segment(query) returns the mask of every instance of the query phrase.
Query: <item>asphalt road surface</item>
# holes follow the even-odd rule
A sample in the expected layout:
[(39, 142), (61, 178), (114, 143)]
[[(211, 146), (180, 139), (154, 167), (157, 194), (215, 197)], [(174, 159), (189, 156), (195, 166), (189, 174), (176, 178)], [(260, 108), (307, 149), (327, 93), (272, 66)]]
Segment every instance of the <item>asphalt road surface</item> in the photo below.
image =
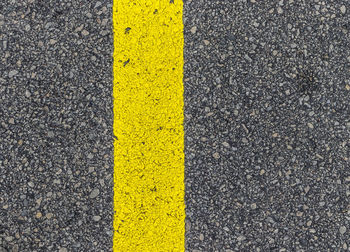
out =
[(345, 251), (350, 247), (349, 224), (350, 167), (349, 163), (350, 109), (350, 57), (349, 44), (350, 6), (348, 1), (299, 1), (295, 0), (267, 1), (210, 1), (185, 1), (185, 85), (186, 183), (186, 202), (187, 208), (186, 241), (188, 251)]
[(113, 47), (111, 1), (87, 1), (15, 0), (9, 1), (5, 0), (0, 3), (0, 159), (0, 251), (110, 251), (112, 246), (113, 194), (113, 151), (112, 124), (113, 120), (112, 101), (112, 57)]
[[(249, 0), (223, 1), (185, 0), (184, 5), (185, 64), (184, 69), (185, 133), (186, 251), (347, 251), (350, 246), (350, 166), (349, 162), (350, 146), (350, 3), (346, 1), (293, 0), (269, 1)], [(97, 1), (4, 0), (0, 5), (0, 251), (111, 251), (113, 231), (113, 123), (112, 94), (113, 84), (112, 65), (113, 59), (112, 0)]]

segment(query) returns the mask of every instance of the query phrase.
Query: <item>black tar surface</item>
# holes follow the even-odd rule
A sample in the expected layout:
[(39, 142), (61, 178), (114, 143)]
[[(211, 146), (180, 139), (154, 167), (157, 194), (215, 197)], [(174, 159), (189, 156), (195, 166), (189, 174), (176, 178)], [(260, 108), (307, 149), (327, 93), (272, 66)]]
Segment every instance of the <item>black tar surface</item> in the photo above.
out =
[[(185, 61), (186, 208), (186, 249), (191, 251), (346, 251), (349, 247), (350, 189), (349, 148), (350, 111), (349, 52), (350, 7), (347, 1), (304, 1), (294, 0), (266, 1), (252, 0), (222, 1), (185, 0), (184, 4), (185, 42)], [(5, 0), (0, 5), (0, 251), (110, 251), (112, 247), (113, 188), (112, 91), (112, 53), (113, 49), (111, 1), (97, 1)]]
[(113, 50), (112, 23), (112, 1), (96, 1), (6, 0), (0, 2), (0, 174), (0, 251), (110, 251), (112, 247), (113, 188), (112, 91), (112, 54)]
[(186, 226), (186, 246), (189, 251), (347, 251), (350, 245), (350, 202), (349, 133), (350, 125), (350, 52), (349, 48), (350, 6), (349, 1), (301, 1), (297, 0), (263, 1), (256, 0), (220, 1), (187, 0), (185, 4), (185, 80), (186, 192), (187, 217)]

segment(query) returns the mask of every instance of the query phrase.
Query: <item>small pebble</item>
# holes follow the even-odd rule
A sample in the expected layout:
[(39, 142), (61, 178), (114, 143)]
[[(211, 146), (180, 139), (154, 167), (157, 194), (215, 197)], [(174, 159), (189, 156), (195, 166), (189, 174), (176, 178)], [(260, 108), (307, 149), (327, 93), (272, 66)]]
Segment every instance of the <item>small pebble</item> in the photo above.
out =
[(26, 24), (25, 26), (25, 30), (28, 31), (30, 31), (31, 28), (29, 24)]
[(240, 242), (245, 240), (246, 239), (245, 236), (241, 235), (238, 237), (237, 236), (237, 241), (239, 241)]
[(90, 33), (86, 30), (84, 30), (80, 33), (84, 36), (90, 35), (88, 34)]
[(197, 30), (197, 27), (195, 26), (193, 26), (190, 31), (191, 31), (192, 34), (195, 34)]
[(15, 238), (11, 236), (10, 236), (6, 236), (5, 239), (6, 241), (10, 242)]
[(17, 75), (18, 73), (18, 71), (16, 70), (11, 70), (8, 75), (9, 77), (10, 78), (11, 78)]
[(227, 148), (231, 147), (230, 146), (230, 144), (226, 142), (223, 142), (222, 145)]
[(213, 156), (215, 159), (219, 159), (220, 158), (220, 154), (217, 152), (216, 151), (213, 155)]
[(310, 229), (309, 232), (312, 233), (316, 233), (316, 230), (314, 229)]
[(202, 242), (204, 239), (204, 235), (202, 234), (200, 234), (199, 238)]
[(346, 9), (345, 5), (342, 5), (340, 8), (341, 13), (344, 14), (346, 13)]
[(251, 205), (251, 209), (255, 210), (257, 207), (256, 203), (252, 203)]
[(89, 197), (92, 198), (96, 198), (99, 194), (100, 192), (98, 188), (96, 188), (92, 190)]
[(340, 234), (342, 234), (342, 235), (346, 233), (347, 229), (345, 226), (341, 226), (339, 229)]
[(305, 193), (308, 193), (310, 189), (310, 186), (306, 186), (304, 189)]
[(53, 216), (53, 214), (51, 213), (47, 213), (46, 216), (47, 219), (51, 219)]

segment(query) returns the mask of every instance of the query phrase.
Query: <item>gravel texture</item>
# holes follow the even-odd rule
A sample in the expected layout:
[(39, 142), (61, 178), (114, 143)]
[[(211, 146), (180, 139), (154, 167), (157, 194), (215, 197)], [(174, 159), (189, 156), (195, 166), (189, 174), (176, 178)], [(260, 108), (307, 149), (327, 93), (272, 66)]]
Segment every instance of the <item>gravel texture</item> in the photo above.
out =
[[(350, 127), (350, 54), (349, 50), (350, 6), (347, 1), (302, 1), (296, 0), (264, 1), (252, 0), (222, 1), (184, 0), (185, 60), (186, 202), (187, 206), (186, 245), (188, 251), (343, 251), (349, 250), (350, 210), (350, 171), (349, 167)], [(111, 1), (98, 1), (4, 0), (0, 5), (0, 251), (110, 251), (112, 247), (113, 190), (112, 87), (112, 56)]]
[(350, 187), (350, 166), (349, 162), (350, 140), (350, 50), (350, 5), (348, 1), (301, 1), (297, 0), (263, 1), (255, 0), (219, 1), (187, 0), (184, 7), (185, 19), (185, 77), (186, 195), (187, 212), (186, 229), (186, 246), (188, 251), (344, 251), (350, 248)]
[(112, 1), (65, 0), (61, 1), (43, 0), (3, 0), (0, 4), (0, 175), (0, 251), (110, 251), (112, 247), (113, 190), (112, 83), (112, 62), (113, 42), (111, 24)]

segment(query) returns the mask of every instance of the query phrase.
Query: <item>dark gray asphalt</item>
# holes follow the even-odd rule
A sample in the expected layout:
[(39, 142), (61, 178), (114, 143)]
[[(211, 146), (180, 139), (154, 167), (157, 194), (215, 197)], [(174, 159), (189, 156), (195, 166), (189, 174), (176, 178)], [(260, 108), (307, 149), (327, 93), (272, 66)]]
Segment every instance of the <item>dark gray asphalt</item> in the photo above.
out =
[(112, 61), (113, 41), (111, 25), (112, 2), (107, 0), (101, 1), (66, 0), (62, 1), (40, 0), (1, 0), (0, 5), (0, 195), (0, 251), (110, 251), (112, 247), (113, 186), (112, 93)]
[[(184, 4), (185, 39), (185, 62), (186, 206), (186, 246), (189, 251), (348, 251), (350, 246), (350, 167), (349, 163), (350, 131), (350, 4), (346, 1), (307, 1), (293, 0), (267, 1), (251, 0), (223, 1), (186, 0)], [(0, 5), (0, 251), (110, 251), (112, 247), (113, 188), (112, 103), (112, 60), (113, 42), (111, 24), (111, 1), (98, 1), (4, 0)]]
[(350, 52), (349, 48), (350, 10), (350, 1), (304, 1), (296, 0), (264, 1), (256, 0), (222, 1), (186, 0), (185, 5), (185, 73), (186, 201), (187, 207), (186, 240), (188, 251), (347, 251), (350, 246), (350, 200), (349, 130), (350, 126)]

